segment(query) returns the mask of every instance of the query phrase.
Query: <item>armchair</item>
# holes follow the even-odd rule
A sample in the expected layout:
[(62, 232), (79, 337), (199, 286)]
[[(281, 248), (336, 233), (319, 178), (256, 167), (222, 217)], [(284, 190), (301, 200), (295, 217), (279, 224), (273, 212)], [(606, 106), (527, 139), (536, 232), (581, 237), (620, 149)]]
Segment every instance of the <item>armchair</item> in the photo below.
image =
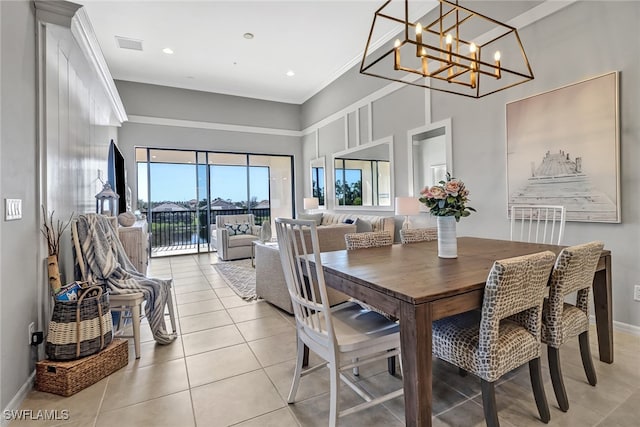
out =
[(216, 245), (218, 257), (222, 260), (232, 260), (251, 257), (252, 245), (252, 241), (259, 240), (261, 227), (255, 225), (255, 218), (253, 214), (243, 214), (241, 215), (220, 215), (216, 216)]

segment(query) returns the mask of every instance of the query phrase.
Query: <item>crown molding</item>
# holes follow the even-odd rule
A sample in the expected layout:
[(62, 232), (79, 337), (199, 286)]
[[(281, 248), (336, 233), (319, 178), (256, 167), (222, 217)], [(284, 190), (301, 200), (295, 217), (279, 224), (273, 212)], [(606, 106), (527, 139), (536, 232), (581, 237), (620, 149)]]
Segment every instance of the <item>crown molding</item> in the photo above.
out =
[(175, 119), (140, 115), (129, 115), (129, 123), (153, 125), (192, 128), (197, 129), (216, 130), (232, 132), (251, 133), (255, 134), (274, 135), (293, 137), (302, 137), (302, 131), (282, 129), (230, 124), (179, 119)]
[(59, 25), (69, 29), (83, 54), (94, 72), (108, 99), (114, 114), (120, 123), (128, 120), (125, 109), (103, 55), (88, 16), (82, 6), (71, 2), (55, 0), (46, 1), (42, 0), (36, 0), (34, 4), (36, 9), (36, 18), (43, 23), (50, 23)]
[(36, 15), (37, 19), (44, 22), (51, 23), (67, 27), (71, 27), (71, 21), (77, 10), (81, 8), (81, 5), (65, 1), (51, 0), (35, 0), (34, 4), (36, 11)]
[(102, 53), (96, 36), (87, 14), (84, 8), (80, 8), (76, 13), (72, 21), (71, 30), (82, 51), (97, 75), (102, 86), (106, 93), (112, 108), (117, 118), (121, 123), (128, 120), (126, 112), (116, 87), (112, 76)]

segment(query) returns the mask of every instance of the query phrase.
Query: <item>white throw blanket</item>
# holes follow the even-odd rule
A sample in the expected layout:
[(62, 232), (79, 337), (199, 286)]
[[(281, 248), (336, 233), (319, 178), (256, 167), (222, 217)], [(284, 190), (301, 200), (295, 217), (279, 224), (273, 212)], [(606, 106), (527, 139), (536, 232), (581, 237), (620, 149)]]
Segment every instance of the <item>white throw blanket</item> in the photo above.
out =
[(85, 280), (104, 285), (113, 293), (122, 294), (138, 292), (143, 292), (145, 301), (145, 310), (154, 338), (160, 344), (168, 344), (176, 339), (176, 334), (166, 332), (164, 317), (164, 309), (171, 287), (171, 279), (165, 279), (149, 278), (138, 272), (128, 258), (120, 241), (108, 218), (95, 214), (79, 215), (77, 224), (78, 236), (82, 252), (82, 257), (76, 256), (78, 260), (83, 259), (85, 264)]

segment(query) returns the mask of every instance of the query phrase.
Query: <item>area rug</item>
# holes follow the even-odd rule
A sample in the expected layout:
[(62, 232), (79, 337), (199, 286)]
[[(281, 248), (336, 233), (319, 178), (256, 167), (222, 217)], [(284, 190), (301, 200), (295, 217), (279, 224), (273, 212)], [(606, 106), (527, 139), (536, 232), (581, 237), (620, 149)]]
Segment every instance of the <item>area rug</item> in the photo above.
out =
[(233, 261), (220, 261), (212, 265), (220, 274), (228, 285), (243, 299), (247, 301), (252, 301), (257, 299), (256, 290), (256, 281), (255, 268), (252, 267), (250, 259)]

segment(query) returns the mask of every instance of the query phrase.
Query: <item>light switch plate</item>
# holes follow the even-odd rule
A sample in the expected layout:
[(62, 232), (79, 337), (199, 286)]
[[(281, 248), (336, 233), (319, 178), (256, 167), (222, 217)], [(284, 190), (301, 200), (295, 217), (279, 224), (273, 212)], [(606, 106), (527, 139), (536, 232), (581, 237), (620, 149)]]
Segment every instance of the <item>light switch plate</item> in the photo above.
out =
[(5, 199), (5, 221), (13, 220), (17, 220), (22, 218), (22, 199)]

